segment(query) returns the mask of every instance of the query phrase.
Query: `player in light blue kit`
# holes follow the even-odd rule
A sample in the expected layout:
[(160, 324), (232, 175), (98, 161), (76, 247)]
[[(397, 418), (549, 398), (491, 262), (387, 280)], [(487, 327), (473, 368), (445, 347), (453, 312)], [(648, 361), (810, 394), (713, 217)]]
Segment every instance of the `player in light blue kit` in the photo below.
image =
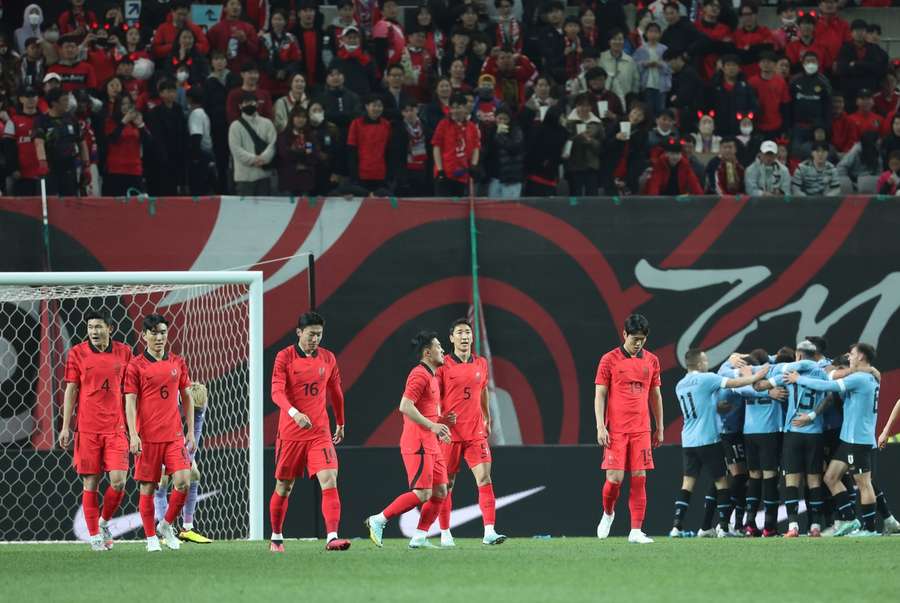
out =
[(725, 459), (720, 443), (719, 398), (723, 390), (746, 386), (764, 379), (768, 373), (768, 366), (764, 366), (752, 376), (737, 378), (722, 377), (708, 371), (708, 357), (702, 350), (689, 350), (685, 356), (685, 364), (689, 372), (676, 386), (676, 393), (684, 420), (682, 432), (683, 464), (683, 478), (682, 487), (676, 498), (673, 527), (670, 536), (679, 537), (683, 535), (682, 525), (684, 516), (689, 506), (691, 495), (701, 469), (705, 469), (714, 481), (716, 489), (716, 507), (719, 513), (719, 524), (715, 532), (718, 537), (727, 537), (731, 505), (725, 467)]
[[(825, 473), (825, 482), (833, 496), (840, 518), (835, 524), (835, 536), (855, 535), (862, 536), (875, 535), (876, 499), (871, 479), (872, 451), (876, 443), (875, 434), (879, 389), (879, 381), (869, 372), (876, 357), (875, 347), (865, 343), (857, 343), (850, 350), (849, 357), (852, 374), (834, 381), (815, 379), (792, 372), (785, 377), (786, 381), (816, 391), (840, 393), (844, 398), (843, 421), (838, 448)], [(859, 488), (860, 512), (862, 523), (857, 518), (848, 492), (841, 479), (849, 469)], [(818, 412), (814, 410), (802, 417), (797, 417), (797, 423), (812, 422), (818, 416)]]

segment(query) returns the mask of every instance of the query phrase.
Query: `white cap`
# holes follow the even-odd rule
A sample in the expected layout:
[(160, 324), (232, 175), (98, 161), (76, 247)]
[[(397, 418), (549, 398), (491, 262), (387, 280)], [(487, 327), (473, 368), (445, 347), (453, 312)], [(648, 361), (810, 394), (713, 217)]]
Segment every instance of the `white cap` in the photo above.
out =
[(761, 144), (760, 149), (760, 153), (770, 153), (777, 154), (778, 150), (777, 144), (770, 140), (769, 141), (765, 141)]
[(46, 83), (53, 80), (62, 81), (62, 80), (61, 76), (57, 73), (47, 73), (43, 79), (43, 83)]

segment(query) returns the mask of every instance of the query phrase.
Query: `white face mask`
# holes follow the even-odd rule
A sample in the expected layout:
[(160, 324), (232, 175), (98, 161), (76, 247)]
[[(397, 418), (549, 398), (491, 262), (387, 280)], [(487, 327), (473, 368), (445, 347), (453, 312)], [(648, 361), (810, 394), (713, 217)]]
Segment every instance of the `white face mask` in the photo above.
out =
[(77, 102), (74, 96), (75, 95), (69, 94), (68, 97), (68, 111), (73, 112), (77, 109)]
[(178, 83), (182, 83), (188, 80), (189, 78), (189, 73), (186, 71), (179, 71), (176, 76)]
[(28, 14), (28, 22), (32, 27), (36, 27), (41, 24), (42, 18), (40, 14), (34, 13)]
[(670, 129), (663, 130), (663, 129), (658, 127), (658, 130), (661, 135), (665, 136), (669, 136), (672, 131), (670, 127)]
[(321, 124), (324, 120), (324, 113), (316, 111), (309, 113), (309, 117), (311, 124), (316, 125)]
[(714, 124), (705, 123), (704, 124), (700, 124), (699, 129), (700, 133), (704, 135), (711, 135), (714, 130)]
[(356, 51), (359, 47), (359, 45), (353, 45), (345, 44), (345, 47), (348, 52), (352, 52)]
[(742, 135), (748, 136), (752, 134), (753, 130), (753, 126), (751, 125), (741, 125), (740, 128)]
[(44, 32), (43, 36), (46, 41), (52, 43), (56, 43), (59, 39), (60, 35), (58, 30), (49, 30)]
[(812, 75), (816, 74), (818, 71), (818, 67), (817, 63), (804, 63), (804, 70), (807, 74)]
[(784, 25), (792, 25), (797, 22), (796, 21), (796, 17), (792, 18), (790, 18), (782, 17), (781, 20)]

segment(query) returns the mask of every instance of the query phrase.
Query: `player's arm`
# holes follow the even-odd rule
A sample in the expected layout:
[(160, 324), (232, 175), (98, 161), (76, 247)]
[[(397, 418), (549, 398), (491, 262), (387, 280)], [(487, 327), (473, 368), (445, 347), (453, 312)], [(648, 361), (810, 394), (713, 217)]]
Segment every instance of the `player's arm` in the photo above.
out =
[(609, 443), (609, 435), (605, 423), (606, 405), (608, 393), (608, 388), (606, 385), (598, 384), (595, 387), (595, 399), (594, 403), (597, 428), (597, 437), (598, 443), (602, 446), (607, 446)]
[(70, 423), (79, 389), (78, 384), (73, 382), (67, 382), (64, 397), (63, 415), (62, 424), (58, 438), (58, 442), (61, 448), (67, 448), (71, 441)]
[(809, 377), (802, 376), (795, 371), (785, 375), (785, 381), (794, 384), (798, 384), (809, 389), (822, 392), (826, 392), (843, 393), (847, 388), (844, 378), (833, 380), (826, 380), (816, 379)]
[(881, 433), (878, 438), (878, 448), (884, 448), (888, 439), (891, 434), (893, 425), (900, 414), (900, 399), (898, 399), (894, 406), (890, 415)]
[(335, 420), (335, 428), (333, 436), (333, 443), (338, 444), (345, 438), (345, 418), (344, 409), (345, 403), (340, 374), (337, 364), (335, 364), (327, 385), (334, 414)]
[(823, 413), (829, 407), (834, 404), (835, 398), (835, 393), (830, 393), (819, 402), (814, 410), (810, 413), (798, 413), (791, 422), (794, 427), (802, 427), (811, 424), (815, 418)]
[(763, 365), (756, 373), (749, 376), (724, 380), (723, 389), (728, 389), (739, 388), (750, 385), (763, 380), (768, 373), (769, 368), (768, 365)]
[(312, 426), (311, 421), (307, 415), (301, 412), (291, 404), (285, 390), (287, 370), (287, 363), (281, 354), (277, 354), (271, 380), (271, 394), (273, 402), (283, 411), (289, 415), (301, 429), (307, 429)]
[(191, 452), (195, 451), (197, 447), (194, 431), (195, 410), (190, 385), (181, 388), (182, 404), (184, 411), (186, 426), (186, 438), (188, 451)]
[(442, 423), (432, 421), (425, 417), (417, 408), (414, 401), (404, 396), (401, 400), (399, 407), (399, 411), (416, 423), (428, 429), (437, 435), (442, 442), (450, 443), (450, 431), (448, 426)]
[(129, 431), (130, 441), (130, 449), (131, 453), (136, 455), (141, 453), (141, 440), (138, 434), (136, 425), (137, 411), (137, 394), (133, 393), (125, 393), (125, 407), (126, 419)]
[(482, 388), (481, 401), (481, 407), (484, 426), (485, 437), (490, 436), (491, 430), (491, 417), (489, 403), (489, 395), (486, 387)]
[(871, 374), (880, 384), (881, 380), (881, 373), (874, 367), (871, 366), (863, 369), (853, 369), (846, 367), (839, 368), (832, 370), (829, 374), (829, 378), (833, 380), (843, 379), (854, 373), (858, 372)]
[(658, 446), (663, 442), (664, 436), (664, 430), (665, 426), (663, 420), (663, 401), (660, 386), (654, 386), (651, 390), (650, 394), (652, 406), (651, 407), (656, 427), (656, 433), (654, 437), (654, 445)]

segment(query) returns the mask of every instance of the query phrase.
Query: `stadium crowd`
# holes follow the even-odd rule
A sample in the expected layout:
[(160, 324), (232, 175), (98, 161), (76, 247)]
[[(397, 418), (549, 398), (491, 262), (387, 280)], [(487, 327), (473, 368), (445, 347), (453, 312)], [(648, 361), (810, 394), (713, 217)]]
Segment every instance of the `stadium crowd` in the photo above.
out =
[[(758, 24), (759, 5), (752, 0), (735, 4), (721, 0), (658, 0), (637, 6), (635, 22), (628, 24), (623, 0), (430, 0), (406, 7), (394, 0), (337, 0), (335, 18), (327, 20), (316, 0), (226, 0), (219, 21), (205, 30), (191, 21), (191, 3), (181, 0), (143, 0), (139, 19), (125, 19), (122, 2), (69, 0), (28, 5), (16, 30), (0, 33), (0, 112), (5, 144), (0, 163), (0, 186), (7, 195), (36, 195), (45, 177), (49, 194), (119, 196), (143, 190), (152, 195), (374, 194), (412, 197), (467, 195), (471, 188), (480, 196), (745, 194), (756, 195), (832, 195), (852, 191), (895, 194), (900, 183), (900, 126), (897, 66), (880, 45), (880, 25), (841, 18), (838, 0), (777, 6), (781, 26), (773, 30)], [(863, 7), (890, 4), (881, 0), (864, 0)]]

